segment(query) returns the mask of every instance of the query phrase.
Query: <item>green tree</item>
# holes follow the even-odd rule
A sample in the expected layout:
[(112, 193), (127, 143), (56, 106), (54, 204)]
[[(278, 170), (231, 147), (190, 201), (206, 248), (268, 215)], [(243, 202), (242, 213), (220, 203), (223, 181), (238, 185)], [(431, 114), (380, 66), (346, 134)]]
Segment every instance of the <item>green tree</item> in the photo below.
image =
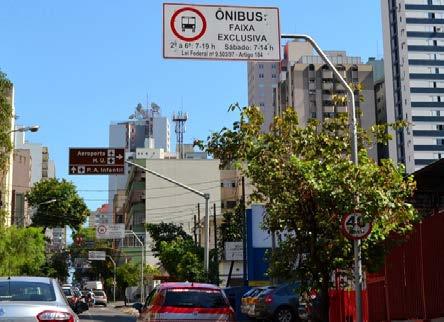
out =
[[(275, 117), (269, 133), (260, 133), (263, 116), (257, 107), (246, 107), (241, 109), (240, 120), (234, 124), (232, 129), (224, 128), (219, 133), (214, 133), (207, 139), (207, 149), (214, 157), (222, 160), (224, 164), (236, 162), (255, 187), (252, 199), (264, 203), (266, 209), (265, 228), (279, 233), (284, 237), (277, 252), (271, 257), (270, 275), (300, 280), (308, 287), (315, 287), (321, 291), (322, 321), (328, 321), (328, 291), (332, 273), (336, 270), (350, 270), (353, 262), (352, 243), (341, 234), (340, 223), (343, 216), (353, 211), (357, 211), (363, 214), (365, 222), (371, 222), (373, 227), (371, 235), (363, 242), (363, 262), (368, 266), (380, 261), (381, 253), (374, 250), (384, 250), (384, 241), (394, 232), (402, 234), (410, 230), (416, 217), (413, 207), (405, 201), (413, 194), (415, 184), (411, 176), (405, 177), (404, 168), (393, 164), (390, 160), (383, 160), (380, 166), (368, 156), (367, 149), (377, 142), (383, 142), (388, 138), (383, 126), (374, 126), (370, 132), (359, 127), (359, 166), (350, 161), (351, 145), (348, 115), (341, 114), (334, 118), (327, 118), (321, 123), (313, 120), (303, 127), (299, 126), (296, 112), (290, 108), (284, 111), (282, 116)], [(392, 124), (387, 126), (397, 128), (400, 124)]]
[(11, 96), (12, 84), (5, 74), (0, 69), (0, 225), (3, 226), (5, 221), (6, 211), (1, 205), (6, 201), (3, 200), (5, 192), (5, 180), (7, 169), (9, 162), (10, 154), (13, 148), (10, 135), (11, 128), (12, 112)]
[(140, 285), (141, 269), (141, 265), (133, 262), (128, 262), (118, 267), (116, 276), (118, 285), (124, 289), (129, 286), (131, 286)]
[(41, 271), (40, 270), (45, 261), (45, 240), (41, 228), (36, 228), (32, 227), (26, 228), (18, 228), (14, 226), (6, 228), (0, 229), (0, 276), (23, 275), (40, 275)]
[(69, 274), (69, 256), (68, 252), (57, 252), (55, 253), (51, 253), (46, 255), (46, 260), (41, 269), (42, 275), (55, 278), (62, 282), (66, 281)]
[(184, 231), (182, 226), (171, 223), (162, 223), (158, 224), (147, 224), (146, 228), (154, 242), (153, 250), (155, 255), (161, 262), (163, 267), (170, 275), (174, 279), (182, 281), (207, 281), (207, 275), (203, 266), (203, 257), (204, 252), (203, 248), (195, 245), (191, 236)]
[(154, 246), (152, 249), (155, 255), (158, 255), (159, 249), (161, 242), (170, 242), (176, 240), (177, 238), (181, 238), (185, 240), (192, 239), (192, 237), (185, 232), (182, 226), (172, 223), (166, 223), (162, 222), (158, 224), (153, 224), (149, 223), (145, 225), (146, 229), (150, 235), (150, 236), (154, 242)]
[(206, 273), (203, 264), (203, 250), (201, 247), (197, 247), (191, 239), (183, 239), (179, 237), (174, 240), (169, 242), (163, 241), (160, 243), (158, 256), (164, 268), (165, 268), (172, 278), (181, 281), (194, 281), (192, 282), (206, 281), (207, 279)]
[[(38, 208), (33, 217), (33, 225), (48, 228), (71, 226), (72, 229), (77, 230), (89, 214), (88, 208), (83, 200), (78, 194), (74, 184), (64, 179), (51, 178), (36, 183), (26, 195), (29, 206)], [(56, 202), (44, 204), (48, 201), (56, 198)]]

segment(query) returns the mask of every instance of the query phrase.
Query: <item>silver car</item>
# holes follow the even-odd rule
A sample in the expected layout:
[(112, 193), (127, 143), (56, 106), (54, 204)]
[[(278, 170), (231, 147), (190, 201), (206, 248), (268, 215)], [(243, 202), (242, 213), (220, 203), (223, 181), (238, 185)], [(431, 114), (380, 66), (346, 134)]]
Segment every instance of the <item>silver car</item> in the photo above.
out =
[(71, 309), (57, 281), (51, 278), (43, 277), (0, 277), (0, 321), (17, 322), (36, 322), (51, 321), (74, 322), (80, 322), (77, 316)]

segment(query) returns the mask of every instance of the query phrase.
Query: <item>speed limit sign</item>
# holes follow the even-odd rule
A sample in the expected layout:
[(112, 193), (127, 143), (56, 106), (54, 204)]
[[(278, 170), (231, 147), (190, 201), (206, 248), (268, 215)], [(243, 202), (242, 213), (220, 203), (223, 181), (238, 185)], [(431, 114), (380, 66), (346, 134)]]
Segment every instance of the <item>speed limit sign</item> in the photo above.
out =
[(352, 213), (344, 215), (342, 219), (341, 227), (344, 234), (347, 238), (354, 240), (363, 239), (367, 237), (371, 231), (371, 224), (364, 222), (362, 214), (355, 212), (357, 213)]

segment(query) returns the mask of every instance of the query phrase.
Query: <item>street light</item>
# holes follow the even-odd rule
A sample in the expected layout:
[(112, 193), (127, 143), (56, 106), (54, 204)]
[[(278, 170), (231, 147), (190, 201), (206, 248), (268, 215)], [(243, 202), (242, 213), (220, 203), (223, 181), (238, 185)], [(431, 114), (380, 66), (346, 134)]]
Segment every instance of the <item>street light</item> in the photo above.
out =
[(9, 134), (15, 132), (25, 132), (29, 131), (32, 132), (36, 132), (38, 131), (40, 127), (37, 125), (34, 125), (30, 126), (22, 127), (15, 129), (14, 129), (6, 133)]
[[(314, 40), (314, 39), (307, 35), (301, 34), (284, 34), (280, 36), (283, 39), (302, 39), (310, 43), (324, 61), (331, 69), (339, 81), (344, 87), (348, 93), (351, 110), (350, 109), (351, 117), (351, 121), (350, 125), (351, 129), (351, 160), (357, 167), (358, 163), (357, 127), (355, 101), (354, 92), (352, 88), (350, 87), (331, 61)], [(356, 322), (362, 322), (362, 297), (361, 293), (362, 289), (362, 272), (361, 249), (361, 244), (360, 240), (354, 240), (354, 265), (355, 263), (354, 272), (355, 283), (356, 301)]]
[[(30, 207), (29, 211), (33, 214), (39, 207), (39, 206), (44, 205), (51, 204), (57, 201), (57, 199), (55, 198), (53, 198), (46, 201), (44, 201), (35, 205), (31, 207)], [(23, 224), (24, 228), (26, 225), (25, 219), (26, 220), (25, 215), (24, 214), (22, 219), (21, 217), (21, 221), (20, 224)], [(17, 222), (16, 225), (20, 223), (18, 222)], [(29, 216), (28, 217), (29, 219)]]

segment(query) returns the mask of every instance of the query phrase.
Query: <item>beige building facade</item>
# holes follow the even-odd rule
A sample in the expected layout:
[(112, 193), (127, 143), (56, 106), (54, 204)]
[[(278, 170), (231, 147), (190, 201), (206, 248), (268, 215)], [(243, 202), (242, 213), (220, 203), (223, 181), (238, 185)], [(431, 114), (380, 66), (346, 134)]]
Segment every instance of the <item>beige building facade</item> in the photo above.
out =
[(30, 191), (31, 187), (32, 161), (30, 151), (26, 149), (15, 149), (13, 153), (13, 175), (12, 196), (12, 212), (11, 223), (20, 226), (27, 226), (31, 224), (31, 220), (28, 205), (25, 197), (26, 193)]

